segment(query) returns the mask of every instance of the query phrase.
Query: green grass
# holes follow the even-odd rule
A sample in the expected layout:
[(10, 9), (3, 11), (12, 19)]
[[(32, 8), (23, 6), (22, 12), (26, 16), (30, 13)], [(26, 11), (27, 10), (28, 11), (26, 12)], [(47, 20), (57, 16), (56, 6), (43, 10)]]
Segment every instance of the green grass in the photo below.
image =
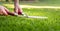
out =
[[(35, 8), (27, 9), (28, 8), (23, 8), (23, 10), (26, 14), (34, 16), (47, 16), (49, 18), (47, 19), (39, 19), (35, 18), (37, 19), (29, 18), (23, 18), (12, 16), (0, 16), (0, 31), (60, 31), (60, 9), (53, 9), (47, 8), (49, 9), (45, 8), (39, 9)], [(8, 9), (12, 10), (14, 9), (10, 8)]]
[(21, 1), (20, 0), (20, 4), (23, 5), (27, 5), (38, 6), (60, 6), (60, 0), (41, 0), (38, 2), (29, 2), (25, 1), (27, 2)]
[[(24, 1), (26, 2), (20, 1), (20, 5), (27, 5), (38, 6), (60, 6), (60, 0), (56, 0), (58, 1), (54, 0), (53, 1), (51, 0), (47, 0), (45, 1), (34, 2), (30, 2)], [(13, 4), (13, 2), (8, 3), (10, 2), (0, 2), (1, 6), (3, 4)]]
[[(34, 18), (36, 19), (32, 18), (24, 18), (13, 16), (0, 16), (0, 31), (60, 31), (60, 9), (56, 9), (46, 8), (37, 9), (39, 8), (33, 8), (27, 9), (29, 8), (23, 8), (23, 10), (27, 15), (34, 16), (45, 16), (49, 18), (47, 19), (40, 19)], [(35, 2), (31, 2), (33, 3), (29, 2), (28, 3), (26, 2), (22, 2), (19, 4), (24, 5), (32, 5), (35, 6), (33, 5), (40, 6), (60, 6), (60, 4), (57, 0), (57, 3), (53, 1), (51, 1), (53, 2), (49, 1), (44, 2), (46, 1), (42, 2), (38, 2), (37, 3)], [(9, 7), (11, 6), (9, 5), (6, 7), (11, 11), (14, 9)], [(3, 3), (3, 5), (4, 4), (6, 3)], [(2, 3), (0, 4), (2, 5)], [(6, 5), (4, 5), (4, 6), (5, 6)], [(59, 0), (59, 1), (60, 1), (60, 0)]]
[(20, 2), (20, 5), (27, 5), (38, 6), (60, 6), (60, 2), (53, 2), (49, 1), (51, 2), (47, 1), (45, 2)]

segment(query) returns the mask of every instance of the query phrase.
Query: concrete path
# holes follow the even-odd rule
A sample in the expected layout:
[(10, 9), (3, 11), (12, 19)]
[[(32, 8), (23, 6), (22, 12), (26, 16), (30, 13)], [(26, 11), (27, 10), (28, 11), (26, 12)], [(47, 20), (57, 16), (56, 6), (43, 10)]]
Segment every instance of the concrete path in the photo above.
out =
[(19, 5), (23, 8), (59, 8), (60, 10), (60, 6), (36, 6), (24, 5)]
[[(60, 6), (37, 6), (25, 5), (20, 5), (20, 7), (25, 8), (59, 8), (60, 10)], [(9, 7), (10, 8), (14, 8), (14, 5), (8, 4), (4, 4), (4, 5)]]

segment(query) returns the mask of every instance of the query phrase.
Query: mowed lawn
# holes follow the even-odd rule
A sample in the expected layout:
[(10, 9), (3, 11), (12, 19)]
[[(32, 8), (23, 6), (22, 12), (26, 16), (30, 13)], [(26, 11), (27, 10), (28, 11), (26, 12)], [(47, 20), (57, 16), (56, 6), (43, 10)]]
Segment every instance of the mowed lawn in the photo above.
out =
[[(24, 11), (27, 15), (34, 16), (44, 16), (49, 17), (47, 19), (43, 19), (33, 18), (26, 18), (22, 17), (24, 18), (13, 16), (0, 16), (0, 31), (60, 31), (60, 9), (56, 9), (46, 8), (38, 8), (40, 9), (36, 8), (23, 8), (23, 13)], [(13, 10), (13, 8), (9, 8), (9, 10)]]

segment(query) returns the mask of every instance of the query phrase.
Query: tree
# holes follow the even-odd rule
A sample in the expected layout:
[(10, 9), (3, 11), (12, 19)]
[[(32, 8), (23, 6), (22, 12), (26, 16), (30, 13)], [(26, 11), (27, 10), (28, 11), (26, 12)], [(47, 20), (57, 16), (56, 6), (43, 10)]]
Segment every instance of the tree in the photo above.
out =
[(35, 0), (35, 2), (38, 2), (40, 0)]
[(0, 0), (2, 2), (6, 0)]
[(6, 2), (11, 2), (11, 0), (6, 0)]

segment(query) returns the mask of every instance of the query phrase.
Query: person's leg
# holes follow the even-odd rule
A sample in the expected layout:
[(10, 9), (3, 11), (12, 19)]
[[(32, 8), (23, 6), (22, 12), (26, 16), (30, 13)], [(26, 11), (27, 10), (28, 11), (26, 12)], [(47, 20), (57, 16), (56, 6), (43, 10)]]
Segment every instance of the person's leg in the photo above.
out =
[(16, 13), (20, 15), (22, 15), (22, 10), (19, 6), (19, 0), (14, 0), (14, 7), (15, 11), (14, 9), (15, 13)]
[(8, 15), (8, 14), (5, 10), (3, 6), (0, 6), (0, 14), (4, 15)]
[(21, 15), (22, 15), (23, 12), (21, 11), (23, 11), (22, 8), (18, 7), (18, 14)]
[(16, 7), (14, 7), (14, 12), (18, 14), (18, 8)]
[(19, 15), (26, 16), (28, 16), (24, 13), (23, 12), (23, 11), (21, 7), (19, 5), (19, 0), (14, 0), (14, 12)]
[(7, 8), (4, 7), (5, 11), (9, 14), (7, 15), (11, 15), (14, 16), (14, 13), (10, 12)]

